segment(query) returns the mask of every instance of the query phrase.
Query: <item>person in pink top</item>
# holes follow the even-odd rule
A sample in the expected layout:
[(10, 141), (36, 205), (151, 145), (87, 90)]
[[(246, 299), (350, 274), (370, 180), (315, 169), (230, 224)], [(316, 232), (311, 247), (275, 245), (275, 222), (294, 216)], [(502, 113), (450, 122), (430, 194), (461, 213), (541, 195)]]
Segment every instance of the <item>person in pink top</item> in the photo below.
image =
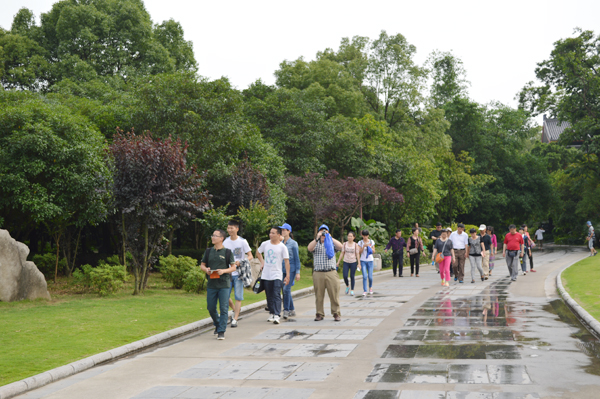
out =
[[(346, 295), (350, 291), (350, 295), (354, 296), (355, 275), (358, 265), (358, 260), (360, 257), (360, 248), (355, 241), (355, 233), (351, 230), (347, 236), (347, 241), (343, 244), (341, 253), (338, 262), (338, 268), (341, 261), (343, 261), (343, 276), (346, 287)], [(348, 274), (350, 270), (350, 285), (349, 287)]]

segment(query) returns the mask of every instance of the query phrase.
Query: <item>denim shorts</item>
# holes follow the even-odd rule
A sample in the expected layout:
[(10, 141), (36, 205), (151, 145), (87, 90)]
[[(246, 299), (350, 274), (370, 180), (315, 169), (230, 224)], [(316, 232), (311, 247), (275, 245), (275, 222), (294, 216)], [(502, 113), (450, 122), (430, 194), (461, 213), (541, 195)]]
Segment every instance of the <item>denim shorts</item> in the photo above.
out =
[(232, 275), (231, 277), (232, 279), (230, 291), (230, 297), (232, 289), (234, 292), (234, 296), (236, 301), (243, 301), (243, 296), (244, 290), (243, 285), (243, 281), (239, 276), (239, 275), (234, 276)]

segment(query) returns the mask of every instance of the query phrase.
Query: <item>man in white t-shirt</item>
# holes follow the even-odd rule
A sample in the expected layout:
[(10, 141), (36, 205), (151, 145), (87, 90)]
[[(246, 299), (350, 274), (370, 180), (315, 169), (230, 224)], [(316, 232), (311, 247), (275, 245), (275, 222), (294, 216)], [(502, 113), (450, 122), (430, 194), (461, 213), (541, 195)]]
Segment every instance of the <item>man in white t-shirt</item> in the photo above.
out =
[[(281, 306), (282, 302), (281, 297), (282, 283), (286, 286), (289, 282), (290, 274), (289, 253), (287, 248), (281, 241), (282, 232), (280, 227), (276, 226), (271, 229), (269, 234), (270, 240), (262, 243), (258, 249), (257, 254), (257, 258), (261, 263), (261, 271), (262, 269), (261, 281), (264, 285), (267, 299), (267, 304), (270, 314), (268, 321), (276, 324), (280, 323)], [(284, 279), (281, 265), (285, 262), (286, 276)]]
[[(239, 268), (241, 261), (246, 260), (251, 261), (253, 258), (250, 247), (247, 241), (243, 238), (238, 236), (239, 228), (239, 222), (232, 220), (228, 224), (227, 230), (229, 237), (223, 242), (223, 246), (231, 251), (234, 257), (236, 265)], [(230, 298), (232, 289), (234, 292), (235, 305), (231, 298), (229, 300), (229, 306), (234, 310), (234, 315), (230, 325), (233, 328), (237, 327), (239, 315), (243, 298), (243, 280), (239, 276), (238, 270), (231, 273), (231, 283)]]
[(537, 243), (540, 247), (541, 250), (543, 247), (543, 233), (545, 233), (545, 231), (541, 226), (536, 230), (535, 235)]
[(468, 234), (464, 232), (465, 225), (460, 222), (457, 226), (457, 230), (450, 235), (450, 239), (452, 243), (455, 253), (455, 257), (453, 258), (454, 280), (463, 283), (464, 277), (464, 269), (466, 257), (469, 252), (468, 238)]

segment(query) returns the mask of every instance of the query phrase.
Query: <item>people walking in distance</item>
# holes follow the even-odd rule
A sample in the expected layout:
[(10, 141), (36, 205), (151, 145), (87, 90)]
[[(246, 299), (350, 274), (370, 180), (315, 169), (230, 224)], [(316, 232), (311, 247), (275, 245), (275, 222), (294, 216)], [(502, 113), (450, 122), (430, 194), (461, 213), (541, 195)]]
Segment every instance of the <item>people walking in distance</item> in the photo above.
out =
[(403, 271), (403, 261), (404, 249), (406, 245), (405, 239), (401, 237), (402, 233), (401, 229), (397, 229), (394, 236), (390, 239), (384, 250), (386, 253), (390, 248), (392, 249), (393, 271), (393, 276), (396, 277), (398, 267), (398, 273), (399, 277), (402, 277)]
[(234, 313), (231, 323), (231, 327), (233, 328), (237, 327), (240, 310), (244, 292), (243, 281), (238, 272), (241, 262), (247, 261), (248, 262), (253, 259), (250, 247), (247, 241), (238, 235), (239, 229), (239, 222), (232, 220), (228, 222), (227, 230), (228, 236), (223, 243), (224, 247), (230, 250), (233, 254), (236, 265), (236, 270), (231, 273), (231, 283), (230, 296), (232, 290), (234, 293), (235, 304), (230, 297), (229, 304)]
[(457, 226), (457, 231), (453, 232), (450, 237), (455, 252), (455, 256), (453, 260), (454, 278), (455, 281), (459, 280), (459, 283), (463, 283), (464, 277), (464, 269), (466, 257), (468, 253), (468, 234), (464, 232), (465, 225), (460, 222)]
[[(201, 270), (208, 274), (207, 293), (207, 309), (213, 321), (215, 328), (214, 332), (219, 340), (225, 339), (225, 334), (228, 317), (228, 312), (229, 298), (231, 290), (231, 281), (230, 274), (236, 270), (236, 266), (234, 257), (231, 251), (223, 246), (226, 235), (225, 231), (219, 229), (214, 231), (211, 236), (211, 240), (213, 247), (207, 249), (204, 253), (200, 266)], [(219, 310), (217, 313), (217, 302), (219, 305)]]
[(512, 281), (517, 281), (519, 258), (522, 254), (524, 241), (522, 235), (517, 232), (514, 224), (509, 225), (509, 233), (505, 235), (503, 246), (503, 257), (505, 257), (510, 276)]
[(469, 256), (469, 260), (471, 268), (471, 275), (472, 279), (471, 283), (475, 283), (475, 267), (478, 271), (482, 282), (486, 279), (484, 273), (482, 266), (482, 258), (485, 254), (485, 249), (484, 245), (481, 240), (481, 237), (477, 233), (477, 229), (471, 227), (470, 232), (470, 237), (468, 238)]
[(519, 230), (518, 230), (523, 239), (523, 251), (520, 258), (520, 263), (523, 275), (526, 275), (527, 271), (527, 237), (524, 233), (523, 227), (520, 227)]
[(314, 240), (308, 244), (308, 251), (312, 252), (314, 257), (313, 278), (316, 306), (316, 314), (315, 321), (320, 321), (324, 319), (324, 301), (325, 291), (329, 292), (328, 293), (331, 305), (331, 312), (335, 321), (341, 321), (341, 313), (339, 295), (339, 279), (336, 268), (335, 250), (342, 250), (342, 244), (331, 236), (328, 226), (324, 224), (319, 227), (318, 232)]
[(409, 238), (407, 244), (407, 249), (409, 252), (411, 272), (411, 277), (415, 276), (419, 277), (420, 256), (423, 249), (423, 244), (422, 240), (419, 236), (419, 232), (418, 227), (412, 227), (412, 234)]
[(588, 247), (591, 251), (590, 256), (594, 256), (598, 253), (594, 247), (595, 235), (595, 231), (591, 221), (587, 221), (588, 233), (586, 239), (588, 242)]
[[(533, 249), (534, 245), (532, 240), (528, 231), (528, 227), (525, 223), (522, 225), (524, 233), (524, 246), (525, 253), (524, 257), (528, 257), (529, 261), (529, 264), (530, 272), (537, 272), (534, 268), (533, 255)], [(525, 239), (526, 236), (527, 239)]]
[(433, 245), (432, 261), (438, 261), (440, 270), (440, 275), (443, 286), (449, 286), (450, 276), (450, 267), (452, 260), (454, 257), (454, 251), (451, 240), (448, 238), (451, 231), (451, 229), (443, 229), (440, 236)]
[[(343, 242), (342, 251), (339, 258), (338, 265), (343, 261), (343, 276), (346, 287), (345, 294), (351, 293), (350, 295), (354, 296), (355, 279), (355, 274), (358, 266), (358, 262), (361, 253), (361, 249), (355, 241), (356, 236), (354, 232), (350, 231), (347, 236), (347, 240), (344, 244)], [(348, 279), (350, 273), (350, 283)]]
[(360, 251), (361, 255), (360, 257), (362, 276), (363, 274), (363, 297), (367, 295), (367, 281), (368, 279), (369, 294), (373, 295), (373, 265), (374, 259), (373, 255), (375, 252), (375, 242), (369, 238), (369, 231), (365, 229), (361, 232), (362, 240), (358, 244), (360, 247)]
[[(436, 242), (440, 237), (442, 233), (442, 224), (438, 222), (436, 225), (436, 229), (431, 231), (430, 234), (429, 238), (432, 239), (433, 243), (432, 244), (434, 248)], [(438, 263), (434, 261), (437, 273), (438, 272), (439, 274), (439, 265)]]
[(419, 231), (418, 235), (420, 236), (422, 234), (422, 230), (419, 226), (419, 223), (415, 223), (414, 226), (414, 227), (418, 229)]
[(487, 233), (491, 238), (491, 250), (490, 259), (489, 276), (493, 275), (492, 274), (492, 270), (494, 269), (495, 265), (495, 259), (497, 255), (497, 245), (498, 247), (497, 238), (495, 234), (494, 235), (494, 230), (493, 226), (487, 226)]
[(490, 258), (492, 245), (492, 241), (487, 228), (483, 223), (479, 227), (481, 241), (484, 246), (485, 251), (482, 254), (482, 267), (485, 279), (487, 280), (490, 274)]
[[(299, 250), (297, 242), (292, 238), (292, 228), (290, 224), (285, 223), (279, 228), (281, 228), (283, 239), (283, 243), (288, 250), (289, 258), (289, 282), (283, 286), (283, 318), (286, 319), (290, 316), (296, 316), (291, 290), (295, 283), (295, 281), (300, 281), (300, 276), (301, 266), (299, 256)], [(285, 259), (281, 266), (282, 266), (283, 280), (287, 276), (285, 266)]]
[(543, 248), (543, 242), (544, 238), (543, 235), (545, 232), (541, 225), (536, 231), (535, 233), (536, 241), (540, 248), (538, 249), (542, 250)]
[[(267, 321), (272, 322), (275, 324), (280, 324), (281, 308), (282, 303), (281, 294), (283, 286), (289, 284), (290, 273), (289, 253), (287, 247), (281, 242), (282, 230), (279, 226), (275, 226), (270, 229), (269, 236), (270, 240), (264, 242), (259, 246), (257, 259), (261, 262), (261, 269), (262, 271), (261, 280), (265, 287), (265, 291), (267, 299), (267, 306), (269, 310), (270, 316)], [(282, 265), (285, 261), (285, 279), (283, 276)]]

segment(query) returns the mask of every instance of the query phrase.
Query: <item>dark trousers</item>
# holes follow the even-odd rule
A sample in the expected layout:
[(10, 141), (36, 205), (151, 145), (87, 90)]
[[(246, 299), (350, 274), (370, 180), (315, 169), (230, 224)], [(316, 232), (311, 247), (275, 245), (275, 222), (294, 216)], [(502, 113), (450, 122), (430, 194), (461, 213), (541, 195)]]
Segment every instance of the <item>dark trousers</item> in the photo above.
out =
[(397, 267), (398, 269), (398, 275), (402, 277), (403, 267), (403, 253), (398, 253), (400, 254), (392, 254), (393, 266), (393, 275), (396, 276), (397, 272)]
[(415, 274), (415, 268), (416, 270), (416, 274), (419, 274), (419, 267), (420, 257), (420, 253), (418, 253), (413, 255), (411, 253), (410, 257), (411, 273), (411, 274)]
[(527, 254), (529, 258), (530, 264), (530, 270), (533, 269), (534, 269), (533, 258), (533, 251), (530, 256), (528, 252)]
[(269, 310), (270, 314), (280, 316), (281, 312), (281, 307), (282, 301), (281, 296), (282, 284), (282, 280), (264, 280), (264, 278), (261, 282), (265, 284), (265, 290), (267, 301), (267, 306)]
[[(213, 321), (213, 325), (217, 328), (217, 332), (225, 332), (228, 319), (229, 298), (230, 294), (230, 287), (218, 289), (211, 288), (207, 288), (207, 309)], [(219, 304), (219, 308), (220, 312), (217, 312), (217, 301)]]
[[(357, 268), (358, 262), (349, 263), (345, 262), (343, 262), (343, 277), (345, 284), (348, 287), (350, 284), (351, 290), (354, 290), (355, 284), (355, 275)], [(350, 283), (349, 285), (348, 277), (349, 271), (350, 273)]]

